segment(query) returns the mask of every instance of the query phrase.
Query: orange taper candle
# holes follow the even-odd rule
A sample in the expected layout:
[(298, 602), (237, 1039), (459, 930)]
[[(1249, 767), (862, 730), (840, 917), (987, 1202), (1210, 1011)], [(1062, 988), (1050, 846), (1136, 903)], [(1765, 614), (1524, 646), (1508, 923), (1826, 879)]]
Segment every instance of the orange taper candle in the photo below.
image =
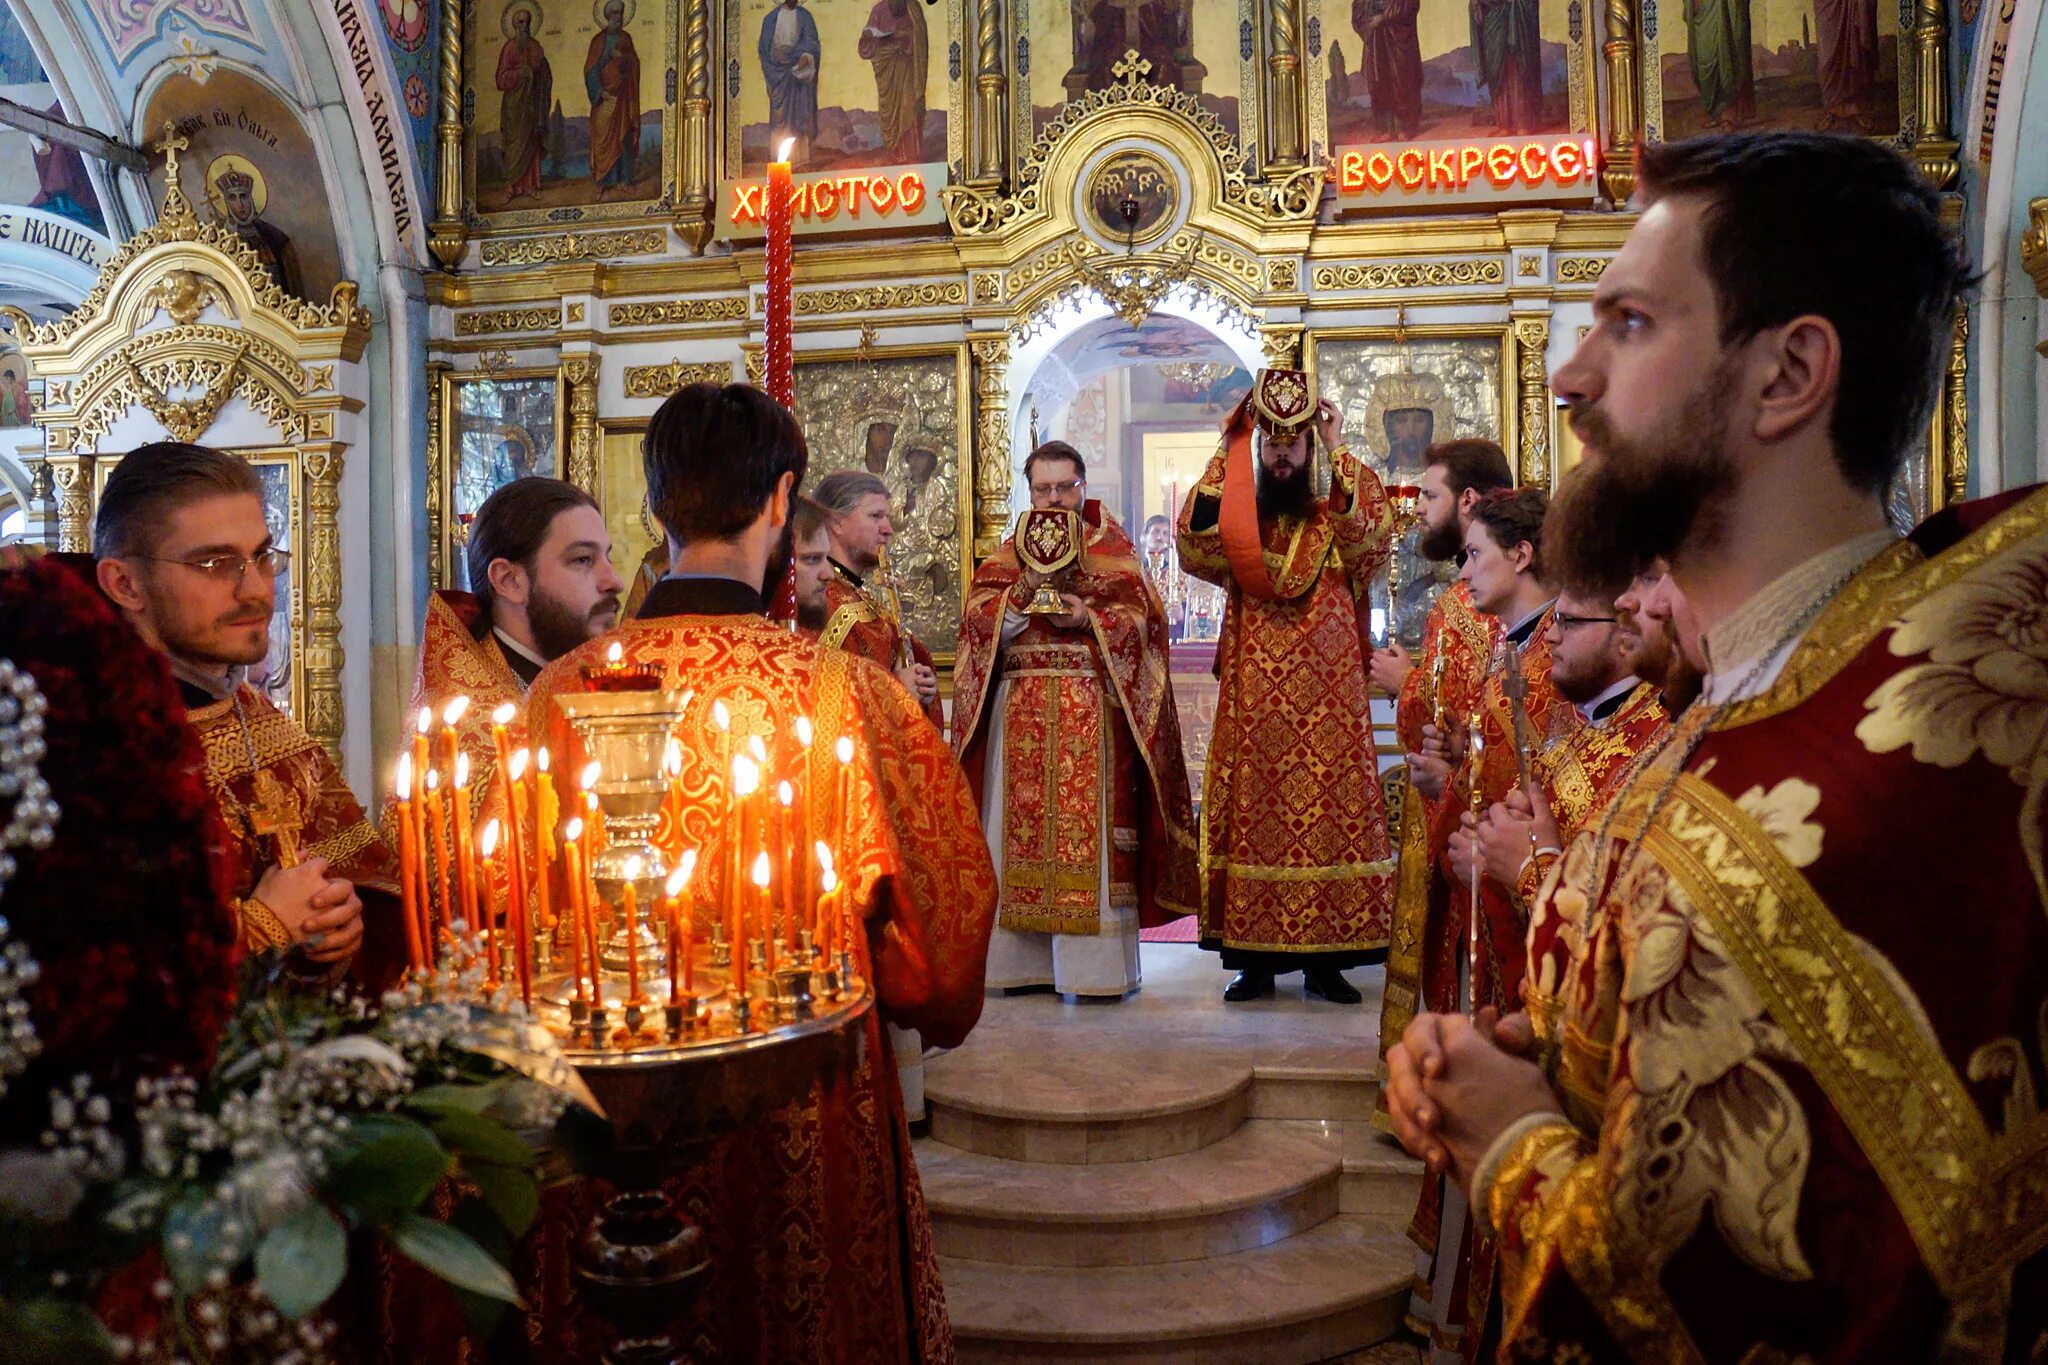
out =
[(437, 867), (437, 879), (439, 895), (438, 914), (429, 921), (445, 936), (455, 911), (451, 890), (449, 851), (445, 834), (444, 801), (440, 791), (440, 773), (430, 769), (426, 778), (425, 816), (429, 829)]
[(582, 904), (583, 884), (580, 854), (580, 840), (584, 829), (581, 818), (572, 818), (562, 830), (561, 839), (567, 873), (565, 893), (566, 907), (570, 924), (571, 974), (576, 1000), (588, 1004), (583, 967), (583, 946), (582, 923), (584, 912)]
[(484, 925), (486, 949), (486, 989), (495, 989), (499, 981), (499, 961), (498, 930), (492, 900), (498, 872), (497, 859), (501, 822), (494, 818), (486, 823), (478, 839), (478, 852), (482, 861), (484, 873), (480, 895), (479, 913)]
[(677, 1003), (678, 979), (679, 973), (682, 991), (693, 991), (691, 952), (694, 930), (693, 920), (687, 907), (682, 906), (682, 897), (695, 870), (698, 855), (694, 848), (683, 851), (678, 866), (670, 875), (664, 887), (669, 928), (669, 950), (670, 1004)]
[(549, 749), (542, 747), (537, 752), (535, 760), (535, 824), (538, 853), (536, 864), (538, 926), (541, 932), (554, 935), (557, 923), (552, 904), (552, 881), (554, 864), (558, 853), (557, 832), (560, 812), (551, 774)]
[(622, 885), (622, 909), (627, 946), (628, 976), (628, 1003), (641, 1003), (644, 999), (641, 992), (638, 923), (635, 883), (641, 871), (642, 861), (637, 856), (627, 859), (626, 878)]
[(458, 898), (461, 916), (470, 934), (474, 934), (480, 926), (475, 883), (476, 879), (473, 862), (474, 834), (471, 824), (471, 809), (469, 795), (470, 764), (466, 752), (457, 755), (454, 773), (452, 833)]
[(394, 785), (396, 817), (398, 830), (402, 912), (406, 929), (409, 967), (415, 974), (421, 970), (424, 962), (424, 942), (419, 919), (418, 872), (412, 826), (412, 755), (408, 753), (400, 756)]

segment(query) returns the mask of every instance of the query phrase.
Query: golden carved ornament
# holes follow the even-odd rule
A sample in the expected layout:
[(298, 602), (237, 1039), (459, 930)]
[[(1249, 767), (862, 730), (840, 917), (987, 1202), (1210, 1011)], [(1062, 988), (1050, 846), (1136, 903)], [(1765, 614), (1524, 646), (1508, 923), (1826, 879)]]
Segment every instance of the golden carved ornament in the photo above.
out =
[(1269, 288), (1277, 292), (1292, 292), (1299, 288), (1299, 264), (1292, 260), (1278, 260), (1267, 263), (1267, 283)]
[(975, 304), (994, 304), (1000, 302), (1003, 295), (1001, 275), (991, 272), (977, 272), (973, 278), (973, 295)]
[(662, 365), (628, 366), (623, 369), (623, 393), (626, 398), (664, 398), (686, 385), (697, 383), (730, 383), (734, 374), (731, 361), (687, 362), (677, 359)]
[(453, 270), (461, 263), (467, 235), (463, 213), (464, 181), (462, 82), (466, 6), (463, 0), (439, 0), (439, 74), (436, 104), (436, 137), (437, 149), (433, 220), (429, 227), (429, 249), (445, 269)]
[(1269, 326), (1260, 329), (1261, 349), (1269, 368), (1292, 370), (1300, 369), (1301, 350), (1305, 328), (1298, 324)]
[(2032, 279), (2038, 294), (2048, 299), (2048, 197), (2038, 197), (2028, 201), (2029, 226), (2020, 239), (2019, 252), (2022, 265)]
[[(145, 407), (178, 442), (196, 443), (211, 426), (218, 411), (234, 389), (247, 346), (241, 346), (226, 361), (182, 358), (164, 363), (165, 381), (153, 381), (141, 371), (132, 357), (121, 357), (133, 397)], [(170, 389), (199, 389), (198, 396), (178, 401), (169, 397)]]
[(1518, 482), (1525, 486), (1548, 487), (1551, 478), (1549, 429), (1553, 405), (1549, 385), (1546, 354), (1550, 327), (1549, 315), (1516, 315), (1512, 321), (1516, 345), (1519, 406), (1520, 466)]
[(748, 300), (744, 294), (669, 300), (658, 302), (637, 302), (612, 304), (608, 313), (609, 324), (614, 327), (741, 321), (748, 317)]
[(551, 236), (488, 241), (481, 248), (481, 261), (484, 266), (530, 266), (563, 261), (597, 260), (642, 255), (659, 255), (667, 252), (667, 231), (661, 227), (612, 231), (566, 232)]
[(795, 310), (798, 317), (852, 312), (856, 313), (944, 306), (964, 306), (968, 300), (965, 281), (953, 280), (889, 286), (882, 285), (845, 289), (798, 292), (795, 297)]
[(566, 390), (569, 422), (569, 438), (565, 473), (567, 481), (595, 497), (599, 496), (597, 455), (599, 443), (597, 426), (599, 357), (593, 354), (563, 356), (560, 363), (560, 379)]
[(195, 322), (209, 305), (218, 305), (231, 320), (234, 316), (232, 304), (219, 283), (203, 273), (188, 269), (168, 270), (143, 296), (141, 319), (146, 319), (161, 311), (169, 314), (176, 325), (187, 326)]
[(1011, 485), (1011, 467), (1006, 373), (1011, 351), (1008, 335), (970, 337), (975, 379), (975, 498), (974, 552), (977, 562), (995, 553), (1001, 544), (1008, 526)]
[(332, 363), (305, 366), (303, 391), (309, 394), (333, 389), (335, 368)]
[(1557, 262), (1556, 277), (1560, 283), (1573, 284), (1595, 283), (1602, 277), (1611, 259), (1607, 257), (1564, 257)]
[(1160, 303), (1189, 280), (1196, 256), (1192, 243), (1182, 255), (1161, 260), (1157, 256), (1131, 257), (1108, 255), (1090, 259), (1077, 253), (1070, 253), (1071, 266), (1078, 281), (1092, 291), (1132, 328), (1140, 328)]
[(1019, 167), (1014, 194), (976, 185), (950, 186), (941, 193), (949, 222), (957, 235), (972, 236), (999, 233), (1043, 208), (1043, 177), (1052, 152), (1076, 127), (1099, 116), (1107, 123), (1130, 111), (1149, 109), (1171, 114), (1191, 125), (1215, 153), (1222, 170), (1222, 202), (1269, 223), (1297, 223), (1314, 218), (1327, 168), (1319, 163), (1301, 166), (1270, 182), (1253, 181), (1238, 139), (1193, 94), (1145, 80), (1152, 66), (1134, 50), (1129, 50), (1112, 69), (1118, 82), (1067, 103), (1041, 129)]
[(1502, 284), (1506, 274), (1498, 258), (1482, 260), (1331, 266), (1318, 267), (1312, 273), (1314, 288), (1325, 291), (1342, 291)]
[(556, 304), (548, 306), (500, 309), (461, 313), (456, 316), (456, 336), (461, 337), (544, 331), (562, 326), (562, 306)]

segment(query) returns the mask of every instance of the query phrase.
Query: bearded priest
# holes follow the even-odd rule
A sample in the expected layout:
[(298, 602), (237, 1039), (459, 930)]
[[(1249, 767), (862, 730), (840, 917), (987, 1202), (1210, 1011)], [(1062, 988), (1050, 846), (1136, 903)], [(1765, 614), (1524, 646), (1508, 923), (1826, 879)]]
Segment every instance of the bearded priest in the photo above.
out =
[(206, 776), (229, 841), (234, 876), (230, 889), (248, 948), (283, 951), (288, 969), (310, 980), (330, 980), (346, 969), (372, 994), (394, 982), (406, 959), (395, 860), (325, 750), (296, 721), (248, 683), (245, 672), (268, 657), (278, 581), (290, 561), (266, 521), (262, 485), (254, 468), (237, 455), (190, 444), (165, 442), (142, 446), (121, 459), (100, 493), (94, 529), (94, 574), (99, 587), (143, 638), (165, 655), (206, 754)]
[(1560, 489), (1549, 548), (1565, 581), (1617, 581), (1663, 554), (1705, 634), (1706, 686), (1623, 792), (1572, 841), (1532, 914), (1558, 920), (1557, 995), (1509, 1018), (1420, 1015), (1389, 1055), (1390, 1110), (1404, 1144), (1469, 1189), (1476, 1220), (1498, 1232), (1501, 1309), (1478, 1358), (1572, 1360), (2023, 1360), (2048, 1331), (2048, 1125), (2039, 1103), (2048, 987), (2042, 588), (2048, 569), (2048, 492), (2033, 487), (1944, 507), (1903, 537), (1891, 525), (1892, 492), (1921, 447), (1973, 275), (1947, 229), (1949, 206), (1912, 160), (1868, 139), (1775, 131), (1638, 146), (1636, 222), (1593, 293), (1594, 328), (1552, 380), (1587, 451)]
[(455, 697), (467, 697), (468, 704), (454, 722), (461, 751), (469, 757), (471, 789), (488, 793), (497, 762), (491, 734), (494, 716), (504, 704), (519, 705), (546, 663), (618, 623), (623, 582), (612, 566), (610, 535), (595, 499), (566, 481), (536, 475), (506, 483), (485, 499), (469, 525), (465, 558), (470, 591), (448, 589), (432, 593), (407, 714), (430, 713), (438, 727)]
[(1085, 462), (1072, 445), (1054, 440), (1035, 448), (1023, 465), (1033, 508), (1077, 513), (1084, 538), (1077, 562), (1058, 576), (1058, 613), (1027, 611), (1047, 578), (1021, 563), (1014, 537), (976, 570), (963, 613), (956, 659), (954, 743), (979, 806), (1003, 887), (988, 969), (989, 985), (1010, 990), (1047, 986), (1060, 993), (1118, 1000), (1140, 985), (1138, 928), (1193, 912), (1197, 879), (1192, 814), (1177, 711), (1169, 680), (1169, 648), (1166, 615), (1124, 530), (1087, 491)]
[(883, 565), (887, 545), (894, 533), (887, 486), (878, 476), (861, 470), (840, 470), (822, 478), (809, 495), (826, 512), (833, 576), (826, 584), (827, 621), (821, 638), (828, 647), (845, 649), (888, 670), (913, 693), (927, 718), (943, 735), (945, 721), (933, 655), (903, 624), (900, 605)]
[[(752, 386), (694, 384), (669, 397), (650, 421), (643, 458), (651, 508), (676, 549), (672, 569), (649, 593), (637, 618), (557, 659), (534, 683), (528, 724), (565, 750), (573, 743), (552, 699), (587, 687), (583, 672), (619, 645), (626, 665), (657, 665), (666, 689), (693, 693), (692, 716), (724, 702), (736, 739), (786, 749), (801, 717), (811, 717), (822, 743), (843, 734), (855, 741), (845, 808), (855, 813), (840, 871), (859, 924), (853, 949), (878, 998), (857, 1072), (815, 1085), (809, 1094), (725, 1139), (681, 1181), (677, 1202), (699, 1220), (710, 1265), (683, 1332), (699, 1358), (725, 1361), (900, 1362), (950, 1360), (954, 1354), (931, 1237), (883, 1023), (916, 1029), (937, 1045), (957, 1046), (977, 1021), (997, 886), (971, 797), (953, 756), (901, 686), (871, 663), (772, 624), (764, 615), (763, 580), (786, 535), (792, 500), (809, 452), (791, 414)], [(683, 787), (706, 795), (684, 815), (684, 837), (710, 867), (723, 866), (725, 774), (710, 739), (681, 746)], [(595, 1359), (560, 1279), (527, 1288), (535, 1307), (528, 1324), (547, 1358)], [(569, 1237), (573, 1220), (546, 1218), (544, 1236)], [(566, 1258), (556, 1246), (535, 1263), (559, 1267)]]
[[(1272, 993), (1276, 973), (1301, 969), (1307, 994), (1346, 1004), (1362, 999), (1340, 971), (1385, 958), (1393, 889), (1393, 869), (1369, 712), (1365, 610), (1370, 582), (1389, 552), (1393, 515), (1379, 477), (1341, 445), (1341, 418), (1334, 404), (1317, 398), (1302, 371), (1267, 369), (1226, 421), (1223, 441), (1179, 512), (1178, 543), (1185, 571), (1226, 589), (1226, 614), (1216, 662), (1220, 686), (1204, 789), (1201, 837), (1201, 941), (1238, 974), (1225, 990), (1225, 1000), (1249, 1000)], [(1329, 499), (1316, 498), (1309, 474), (1313, 441), (1318, 436), (1330, 459)]]

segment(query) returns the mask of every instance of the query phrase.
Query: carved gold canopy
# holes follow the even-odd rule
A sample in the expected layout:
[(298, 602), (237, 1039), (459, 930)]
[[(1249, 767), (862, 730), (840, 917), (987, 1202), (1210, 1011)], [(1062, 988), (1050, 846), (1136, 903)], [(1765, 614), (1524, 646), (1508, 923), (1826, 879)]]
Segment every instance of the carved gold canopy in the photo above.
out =
[[(171, 438), (277, 458), (280, 452), (296, 456), (291, 504), (305, 511), (305, 539), (297, 548), (303, 570), (293, 654), (302, 670), (303, 723), (336, 754), (343, 726), (341, 700), (339, 493), (344, 440), (337, 438), (337, 418), (363, 408), (357, 368), (369, 336), (370, 320), (352, 281), (339, 282), (323, 304), (288, 295), (232, 228), (200, 222), (179, 184), (178, 153), (186, 144), (167, 127), (164, 141), (166, 192), (158, 222), (121, 245), (75, 312), (39, 325), (17, 310), (3, 310), (44, 390), (33, 420), (43, 429), (62, 551), (89, 551), (99, 459), (110, 463), (135, 443), (136, 417), (144, 413)], [(223, 408), (239, 396), (255, 416), (223, 421)]]

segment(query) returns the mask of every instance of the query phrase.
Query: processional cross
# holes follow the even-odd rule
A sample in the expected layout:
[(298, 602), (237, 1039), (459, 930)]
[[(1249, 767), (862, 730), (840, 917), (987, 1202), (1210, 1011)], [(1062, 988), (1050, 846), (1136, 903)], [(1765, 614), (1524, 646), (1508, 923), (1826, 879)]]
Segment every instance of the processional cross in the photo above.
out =
[(151, 147), (164, 156), (165, 196), (161, 217), (190, 216), (193, 211), (181, 188), (178, 153), (191, 147), (190, 138), (178, 133), (175, 122), (167, 120), (164, 125), (162, 138)]
[(283, 867), (294, 867), (300, 860), (299, 835), (304, 826), (303, 814), (298, 801), (268, 769), (256, 771), (253, 789), (254, 801), (247, 807), (253, 832), (258, 838), (271, 837), (275, 840), (278, 864)]

